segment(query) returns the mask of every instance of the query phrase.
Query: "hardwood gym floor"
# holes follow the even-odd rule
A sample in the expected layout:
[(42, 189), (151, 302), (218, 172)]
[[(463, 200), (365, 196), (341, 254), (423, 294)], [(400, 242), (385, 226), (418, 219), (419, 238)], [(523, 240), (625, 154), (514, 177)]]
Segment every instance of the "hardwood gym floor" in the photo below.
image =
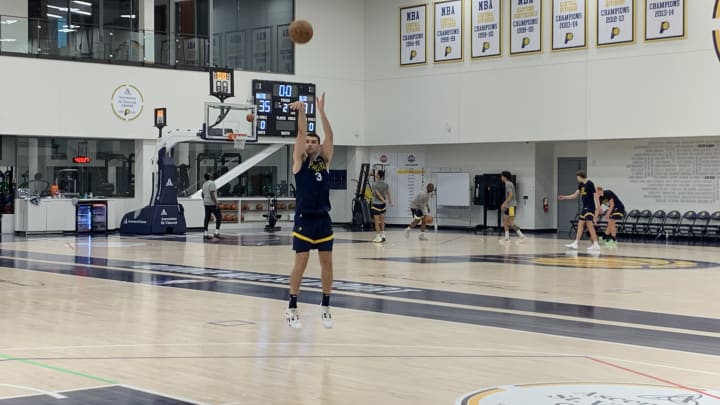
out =
[(419, 241), (415, 232), (406, 240), (400, 231), (389, 232), (386, 244), (371, 244), (374, 233), (336, 232), (335, 256), (336, 289), (332, 299), (335, 329), (325, 330), (320, 322), (317, 257), (313, 254), (300, 304), (303, 330), (289, 329), (281, 315), (286, 305), (286, 284), (293, 257), (288, 234), (270, 235), (260, 232), (229, 235), (220, 242), (204, 243), (200, 234), (177, 237), (4, 237), (0, 249), (0, 405), (13, 404), (379, 404), (541, 405), (546, 404), (720, 404), (720, 250), (715, 247), (644, 244), (625, 244), (596, 256), (565, 251), (565, 240), (530, 237), (524, 244), (500, 245), (496, 237), (454, 232), (430, 233), (430, 241)]

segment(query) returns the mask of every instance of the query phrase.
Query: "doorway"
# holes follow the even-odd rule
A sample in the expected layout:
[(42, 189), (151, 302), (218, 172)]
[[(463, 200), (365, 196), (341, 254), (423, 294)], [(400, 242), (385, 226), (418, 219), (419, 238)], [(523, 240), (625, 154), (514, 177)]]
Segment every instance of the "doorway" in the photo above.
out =
[[(578, 189), (578, 185), (575, 173), (579, 170), (587, 171), (587, 157), (580, 158), (558, 158), (557, 185), (558, 195), (565, 195), (574, 193)], [(576, 214), (580, 211), (582, 202), (580, 198), (573, 200), (557, 201), (558, 205), (557, 214), (557, 224), (558, 234), (562, 236), (566, 235), (571, 229), (571, 222), (575, 217)]]

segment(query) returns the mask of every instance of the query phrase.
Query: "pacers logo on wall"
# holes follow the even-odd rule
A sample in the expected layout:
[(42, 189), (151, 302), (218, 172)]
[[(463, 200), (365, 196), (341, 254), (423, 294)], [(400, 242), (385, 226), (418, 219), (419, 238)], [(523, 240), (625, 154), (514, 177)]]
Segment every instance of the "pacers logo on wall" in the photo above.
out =
[[(713, 39), (714, 45), (718, 59), (720, 60), (720, 29), (713, 30)], [(717, 21), (720, 19), (720, 0), (716, 0), (714, 8), (713, 18)]]
[(123, 84), (114, 90), (111, 97), (111, 106), (114, 113), (118, 118), (124, 121), (131, 121), (139, 117), (143, 110), (143, 98), (142, 94), (138, 88), (129, 84)]
[(697, 405), (720, 405), (720, 392), (704, 391), (693, 391), (667, 387), (643, 385), (604, 384), (600, 385), (590, 384), (539, 384), (535, 385), (514, 385), (485, 389), (468, 394), (456, 400), (455, 405), (582, 405), (615, 404), (660, 405), (678, 404)]
[(386, 163), (388, 161), (388, 157), (384, 154), (380, 156), (380, 159), (379, 159), (381, 163)]
[(408, 155), (408, 159), (407, 157), (408, 162), (412, 163), (415, 162), (416, 158), (415, 155), (412, 154)]

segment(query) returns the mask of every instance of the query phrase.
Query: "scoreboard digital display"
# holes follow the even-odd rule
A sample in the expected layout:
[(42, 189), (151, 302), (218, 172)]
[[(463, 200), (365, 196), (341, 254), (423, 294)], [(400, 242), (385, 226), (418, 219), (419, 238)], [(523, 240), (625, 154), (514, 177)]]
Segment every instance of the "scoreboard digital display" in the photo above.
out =
[(252, 84), (254, 104), (257, 108), (256, 115), (257, 119), (255, 128), (257, 136), (274, 136), (297, 137), (297, 113), (289, 108), (290, 104), (299, 100), (306, 104), (305, 112), (307, 117), (308, 132), (316, 132), (316, 107), (315, 103), (316, 89), (315, 84), (257, 80), (253, 80)]

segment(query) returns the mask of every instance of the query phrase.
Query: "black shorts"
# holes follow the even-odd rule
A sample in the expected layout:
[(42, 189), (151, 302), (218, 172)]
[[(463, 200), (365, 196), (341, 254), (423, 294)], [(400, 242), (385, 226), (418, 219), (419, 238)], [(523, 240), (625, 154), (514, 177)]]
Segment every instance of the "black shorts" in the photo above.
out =
[(516, 216), (516, 207), (514, 206), (510, 206), (503, 211), (503, 215), (508, 217), (513, 218)]
[(377, 216), (382, 215), (386, 213), (386, 204), (382, 203), (373, 203), (371, 207), (371, 212), (372, 216)]
[(610, 219), (617, 220), (621, 220), (626, 216), (626, 212), (623, 210), (619, 210), (615, 209), (611, 212), (610, 217)]
[(411, 208), (411, 211), (412, 215), (415, 220), (419, 220), (423, 218), (425, 215), (422, 210)]
[(331, 219), (328, 214), (317, 216), (309, 216), (301, 214), (296, 214), (293, 231), (293, 249), (298, 253), (307, 252), (313, 249), (320, 251), (332, 251), (334, 238)]
[(595, 217), (595, 211), (594, 207), (583, 207), (583, 209), (579, 217), (580, 222), (581, 221), (588, 221), (590, 222), (594, 221)]

